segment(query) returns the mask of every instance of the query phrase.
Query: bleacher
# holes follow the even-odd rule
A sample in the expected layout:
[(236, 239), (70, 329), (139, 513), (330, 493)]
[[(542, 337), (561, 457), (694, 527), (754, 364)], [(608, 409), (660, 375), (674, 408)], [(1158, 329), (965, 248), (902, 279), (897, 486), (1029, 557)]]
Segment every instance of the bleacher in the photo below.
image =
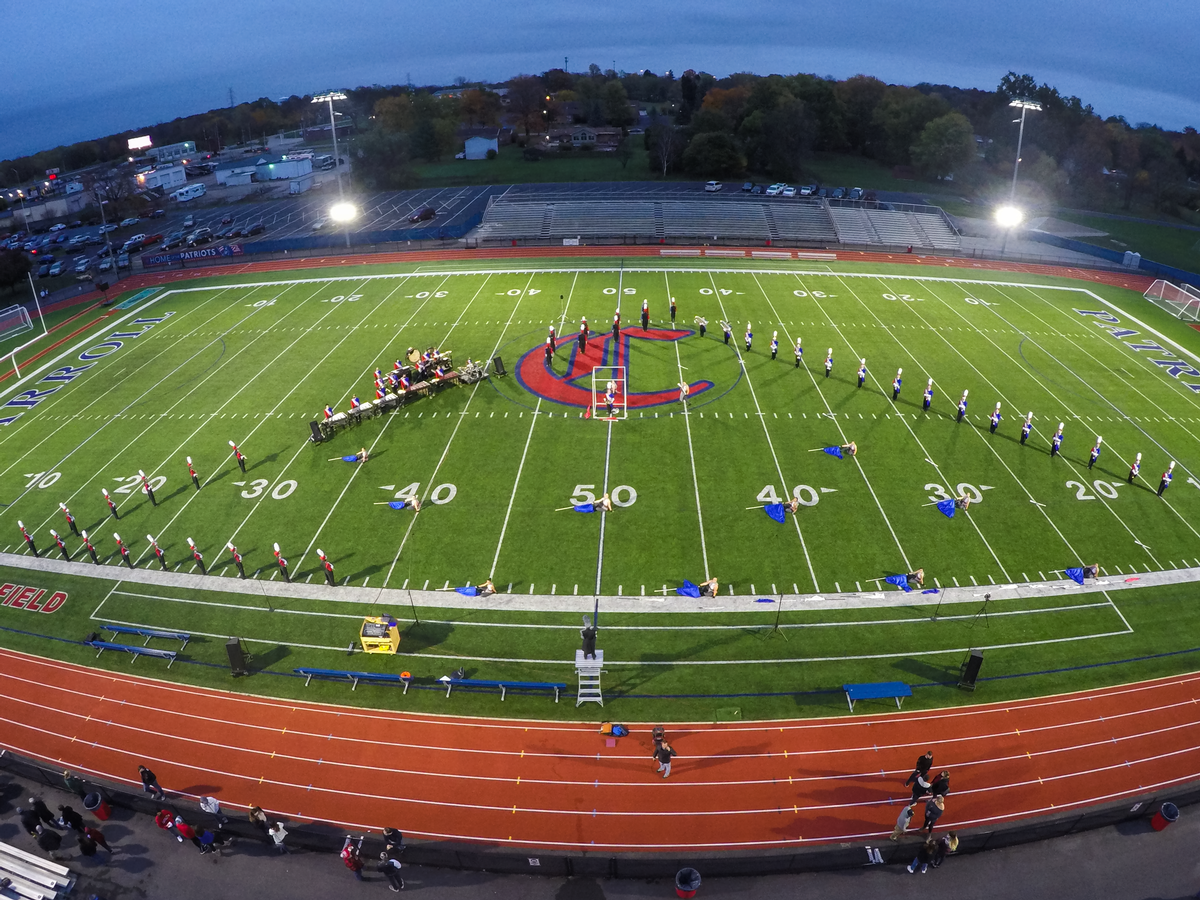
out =
[(702, 240), (791, 241), (810, 243), (958, 249), (959, 237), (937, 207), (881, 204), (879, 208), (858, 203), (804, 199), (700, 198), (688, 190), (640, 196), (626, 191), (573, 191), (515, 192), (493, 201), (472, 237), (482, 240), (585, 238), (669, 238)]
[(8, 882), (0, 892), (0, 896), (25, 898), (29, 900), (54, 900), (70, 893), (75, 881), (73, 873), (66, 867), (23, 850), (11, 844), (0, 842), (0, 878)]

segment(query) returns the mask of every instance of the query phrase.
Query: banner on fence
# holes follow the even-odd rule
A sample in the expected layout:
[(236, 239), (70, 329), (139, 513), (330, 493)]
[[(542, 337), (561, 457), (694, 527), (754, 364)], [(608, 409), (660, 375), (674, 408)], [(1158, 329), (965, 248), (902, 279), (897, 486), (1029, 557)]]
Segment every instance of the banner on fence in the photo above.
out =
[(243, 248), (241, 244), (231, 244), (212, 247), (207, 247), (182, 250), (170, 253), (145, 254), (141, 257), (142, 267), (149, 267), (198, 260), (238, 256), (243, 255)]

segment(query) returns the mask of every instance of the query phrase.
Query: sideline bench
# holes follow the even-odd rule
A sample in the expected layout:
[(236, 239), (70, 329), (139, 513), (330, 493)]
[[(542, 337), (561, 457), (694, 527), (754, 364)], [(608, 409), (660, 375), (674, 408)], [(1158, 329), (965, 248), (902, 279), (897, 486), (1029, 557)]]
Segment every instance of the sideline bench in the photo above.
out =
[(152, 638), (179, 640), (182, 644), (179, 650), (185, 649), (191, 638), (191, 633), (164, 631), (151, 629), (109, 624), (100, 625), (102, 630), (111, 631), (114, 635), (118, 634), (144, 636), (146, 640), (143, 646), (147, 646)]
[(133, 655), (133, 662), (141, 655), (169, 660), (168, 669), (177, 657), (177, 651), (165, 650), (154, 648), (129, 645), (99, 640), (94, 640), (88, 643), (94, 648), (98, 648), (97, 659), (106, 650), (114, 650), (126, 652)]
[(568, 688), (566, 683), (508, 681), (461, 678), (451, 678), (445, 675), (439, 680), (445, 683), (447, 688), (446, 696), (449, 697), (454, 686), (477, 687), (496, 687), (500, 689), (502, 702), (505, 698), (507, 689), (542, 690), (553, 690), (555, 695), (555, 703), (559, 702), (560, 693)]
[(902, 698), (912, 696), (911, 686), (903, 682), (881, 682), (872, 683), (844, 684), (842, 687), (846, 694), (850, 710), (854, 712), (854, 702), (858, 700), (891, 698), (896, 700), (897, 709), (901, 709)]
[(404, 678), (398, 674), (325, 669), (306, 667), (300, 667), (293, 670), (297, 674), (305, 676), (306, 688), (314, 677), (322, 679), (337, 680), (347, 679), (352, 683), (352, 690), (355, 690), (359, 681), (398, 684), (403, 684), (405, 695), (412, 678)]

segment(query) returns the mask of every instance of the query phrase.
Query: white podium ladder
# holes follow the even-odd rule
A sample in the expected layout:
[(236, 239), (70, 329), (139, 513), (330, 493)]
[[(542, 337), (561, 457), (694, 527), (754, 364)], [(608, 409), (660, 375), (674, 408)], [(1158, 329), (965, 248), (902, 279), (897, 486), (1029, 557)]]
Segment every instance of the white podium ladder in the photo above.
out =
[(582, 650), (576, 650), (575, 666), (578, 677), (578, 686), (576, 708), (586, 702), (595, 702), (604, 707), (601, 686), (601, 674), (603, 670), (603, 650), (596, 650), (594, 659), (586, 659)]

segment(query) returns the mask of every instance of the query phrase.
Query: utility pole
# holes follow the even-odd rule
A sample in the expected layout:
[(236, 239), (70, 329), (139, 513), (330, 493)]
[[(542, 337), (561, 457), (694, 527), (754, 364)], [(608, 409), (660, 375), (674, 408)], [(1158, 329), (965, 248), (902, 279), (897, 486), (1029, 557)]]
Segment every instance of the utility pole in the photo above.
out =
[(564, 72), (569, 73), (569, 59), (565, 55), (564, 60)]
[(229, 97), (229, 108), (234, 108), (234, 95), (233, 88), (229, 87), (228, 91)]

